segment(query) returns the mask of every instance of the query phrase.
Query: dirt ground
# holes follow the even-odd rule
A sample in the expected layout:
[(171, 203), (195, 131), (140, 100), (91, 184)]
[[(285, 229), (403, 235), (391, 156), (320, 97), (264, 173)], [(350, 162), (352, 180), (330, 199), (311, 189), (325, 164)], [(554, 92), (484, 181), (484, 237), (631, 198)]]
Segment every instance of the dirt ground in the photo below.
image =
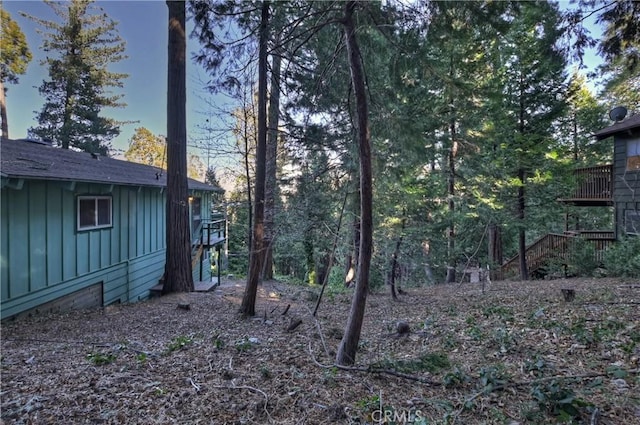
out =
[[(260, 286), (256, 318), (242, 320), (237, 313), (245, 282), (230, 280), (212, 292), (173, 295), (129, 305), (26, 318), (1, 324), (1, 417), (4, 424), (316, 424), (332, 423), (507, 424), (536, 424), (568, 422), (591, 424), (640, 424), (640, 282), (609, 279), (569, 280), (493, 283), (484, 290), (477, 284), (445, 285), (409, 289), (395, 303), (387, 293), (370, 294), (355, 367), (348, 369), (332, 365), (350, 307), (350, 292), (328, 291), (315, 319), (311, 316), (319, 290), (272, 281)], [(396, 333), (398, 320), (406, 322), (412, 330), (404, 336)], [(568, 302), (563, 299), (562, 288), (575, 289), (575, 299)], [(177, 304), (189, 304), (189, 310), (177, 308)], [(288, 330), (299, 319), (302, 324)]]

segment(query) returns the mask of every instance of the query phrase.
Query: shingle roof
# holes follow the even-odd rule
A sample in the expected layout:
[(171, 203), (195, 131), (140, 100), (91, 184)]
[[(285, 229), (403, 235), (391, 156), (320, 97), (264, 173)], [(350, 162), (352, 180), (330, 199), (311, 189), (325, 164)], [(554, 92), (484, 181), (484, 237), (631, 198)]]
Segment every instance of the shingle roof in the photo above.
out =
[[(167, 181), (166, 172), (159, 173), (159, 168), (102, 156), (98, 156), (88, 153), (62, 149), (38, 142), (26, 140), (11, 140), (3, 139), (0, 143), (0, 171), (3, 177), (69, 181), (89, 182), (139, 186), (166, 187)], [(188, 178), (188, 188), (207, 191), (222, 191), (222, 189)]]
[(640, 128), (640, 114), (635, 114), (622, 121), (618, 122), (608, 127), (598, 131), (594, 134), (597, 139), (601, 140), (610, 136), (616, 133), (621, 132), (625, 130), (631, 130), (636, 128)]

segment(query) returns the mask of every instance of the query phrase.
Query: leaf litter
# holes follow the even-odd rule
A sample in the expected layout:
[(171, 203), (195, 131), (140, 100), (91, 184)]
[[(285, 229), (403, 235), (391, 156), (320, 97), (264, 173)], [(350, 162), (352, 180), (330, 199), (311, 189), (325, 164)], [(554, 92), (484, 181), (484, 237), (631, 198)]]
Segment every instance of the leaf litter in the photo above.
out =
[[(1, 419), (5, 424), (122, 424), (311, 424), (334, 423), (511, 424), (548, 423), (621, 424), (640, 423), (640, 284), (613, 279), (571, 279), (550, 281), (495, 282), (486, 290), (470, 283), (411, 288), (395, 303), (387, 293), (370, 293), (355, 366), (342, 368), (333, 364), (350, 306), (350, 294), (347, 290), (322, 301), (317, 318), (311, 316), (316, 288), (304, 288), (275, 281), (264, 282), (259, 289), (255, 318), (243, 319), (237, 314), (245, 282), (229, 280), (212, 292), (171, 295), (135, 304), (22, 318), (2, 324), (1, 379)], [(575, 300), (564, 301), (562, 289), (575, 289)], [(189, 310), (175, 308), (187, 302)]]

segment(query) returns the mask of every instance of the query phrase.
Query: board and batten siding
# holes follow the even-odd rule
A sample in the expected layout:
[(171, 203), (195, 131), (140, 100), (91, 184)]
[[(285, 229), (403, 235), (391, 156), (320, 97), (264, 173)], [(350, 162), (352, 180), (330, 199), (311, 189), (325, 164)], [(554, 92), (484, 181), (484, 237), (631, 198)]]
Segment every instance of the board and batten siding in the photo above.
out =
[[(2, 207), (0, 211), (0, 285), (3, 319), (34, 308), (88, 287), (100, 284), (103, 289), (102, 304), (133, 302), (149, 297), (149, 288), (157, 284), (164, 270), (166, 234), (166, 193), (159, 187), (140, 187), (37, 180), (25, 180), (22, 184), (13, 188), (9, 185), (2, 188)], [(112, 227), (85, 231), (76, 231), (76, 204), (78, 195), (106, 195), (112, 197)], [(210, 193), (197, 194), (202, 197), (203, 205), (210, 205)], [(203, 218), (209, 218), (208, 208), (203, 208)]]
[(627, 171), (627, 142), (630, 140), (636, 140), (640, 139), (640, 130), (630, 135), (619, 134), (615, 136), (614, 161), (614, 174), (615, 178), (614, 187), (614, 198), (616, 214), (615, 220), (616, 224), (616, 238), (624, 237), (626, 233), (625, 230), (625, 215), (627, 210), (640, 211), (640, 171)]

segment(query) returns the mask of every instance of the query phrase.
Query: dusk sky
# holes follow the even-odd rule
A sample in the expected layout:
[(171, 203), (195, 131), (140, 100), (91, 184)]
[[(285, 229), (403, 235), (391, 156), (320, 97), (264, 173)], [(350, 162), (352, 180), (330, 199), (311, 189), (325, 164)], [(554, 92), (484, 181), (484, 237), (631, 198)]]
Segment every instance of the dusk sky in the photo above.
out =
[[(96, 2), (118, 25), (119, 34), (126, 42), (127, 59), (110, 67), (112, 71), (128, 73), (129, 77), (124, 80), (124, 89), (118, 92), (125, 95), (122, 100), (127, 104), (126, 108), (105, 110), (102, 115), (123, 121), (131, 120), (140, 122), (121, 126), (121, 135), (112, 141), (112, 148), (122, 150), (127, 150), (129, 140), (137, 127), (145, 127), (157, 135), (166, 135), (166, 106), (167, 40), (168, 10), (164, 0), (114, 1), (101, 0)], [(26, 74), (21, 76), (19, 85), (8, 84), (7, 101), (10, 138), (26, 137), (27, 129), (37, 124), (34, 111), (40, 111), (44, 101), (37, 89), (47, 77), (47, 69), (39, 64), (44, 55), (41, 50), (42, 38), (36, 31), (36, 24), (18, 13), (24, 12), (42, 19), (53, 20), (57, 19), (51, 8), (41, 1), (3, 0), (2, 5), (18, 23), (25, 34), (34, 58), (28, 67)], [(198, 127), (206, 126), (205, 121), (212, 113), (209, 107), (198, 97), (207, 96), (198, 82), (207, 79), (206, 72), (189, 60), (187, 64), (187, 119), (189, 143), (194, 143), (194, 138), (203, 137)], [(591, 52), (584, 60), (591, 70), (601, 61)], [(188, 38), (188, 51), (197, 49), (196, 41)], [(562, 7), (570, 5), (565, 1)], [(191, 148), (192, 153), (200, 153)], [(186, 28), (190, 31), (189, 21)], [(200, 155), (204, 161), (206, 155)]]

